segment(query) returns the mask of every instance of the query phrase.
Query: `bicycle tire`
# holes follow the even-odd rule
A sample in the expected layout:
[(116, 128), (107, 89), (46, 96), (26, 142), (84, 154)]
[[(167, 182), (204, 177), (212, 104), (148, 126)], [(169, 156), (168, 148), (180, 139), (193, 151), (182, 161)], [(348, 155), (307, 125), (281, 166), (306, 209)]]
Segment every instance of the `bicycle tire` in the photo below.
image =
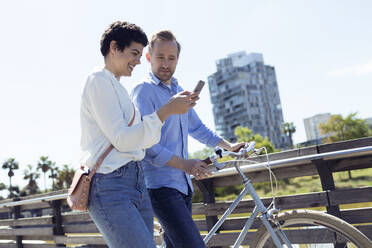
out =
[[(339, 241), (335, 247), (353, 247), (368, 248), (372, 247), (372, 242), (362, 233), (357, 229), (348, 223), (338, 218), (328, 214), (317, 211), (307, 210), (294, 210), (292, 211), (285, 212), (274, 217), (271, 223), (275, 231), (279, 230), (279, 228), (284, 232), (292, 244), (298, 244), (294, 247), (318, 247), (317, 244), (323, 244), (320, 247), (329, 247), (324, 245), (325, 243), (333, 244), (335, 238), (334, 234), (337, 233), (337, 240)], [(257, 231), (251, 243), (250, 248), (263, 248), (276, 247), (271, 238), (269, 233), (263, 224)], [(303, 232), (307, 232), (307, 235), (299, 237), (299, 232)]]

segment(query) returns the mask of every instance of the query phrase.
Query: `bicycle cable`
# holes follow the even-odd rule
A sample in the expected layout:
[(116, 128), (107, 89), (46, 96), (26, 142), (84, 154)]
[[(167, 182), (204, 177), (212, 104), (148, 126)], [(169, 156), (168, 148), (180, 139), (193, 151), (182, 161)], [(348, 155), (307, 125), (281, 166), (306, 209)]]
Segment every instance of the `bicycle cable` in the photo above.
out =
[[(267, 162), (265, 165), (265, 166), (269, 171), (270, 183), (272, 194), (272, 201), (269, 206), (268, 208), (269, 210), (272, 206), (275, 210), (276, 207), (275, 204), (275, 200), (278, 189), (278, 186), (277, 179), (274, 173), (272, 172), (269, 158), (268, 153), (266, 147), (263, 147), (264, 149)], [(274, 189), (273, 182), (272, 178), (274, 178), (275, 184), (275, 191)]]
[[(275, 203), (276, 196), (278, 191), (278, 184), (277, 179), (274, 173), (272, 172), (269, 158), (268, 153), (266, 147), (261, 147), (264, 149), (267, 162), (263, 166), (267, 169), (269, 170), (270, 187), (272, 192), (272, 201), (268, 207), (267, 209), (270, 209), (272, 206), (274, 209), (276, 208)], [(251, 162), (258, 164), (260, 162), (258, 162), (251, 160), (246, 160), (248, 159), (242, 160), (243, 159), (239, 159), (235, 160), (230, 160), (225, 162), (229, 164), (231, 163), (238, 162), (242, 163)], [(275, 187), (274, 189), (273, 179), (275, 183)]]

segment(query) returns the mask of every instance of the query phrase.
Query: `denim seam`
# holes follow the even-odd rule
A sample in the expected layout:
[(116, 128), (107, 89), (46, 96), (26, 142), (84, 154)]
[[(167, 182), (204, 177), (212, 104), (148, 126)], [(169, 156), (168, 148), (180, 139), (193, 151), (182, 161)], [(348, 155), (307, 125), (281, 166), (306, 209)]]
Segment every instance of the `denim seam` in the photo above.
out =
[[(98, 183), (95, 188), (95, 194), (98, 206), (98, 210), (104, 218), (105, 222), (107, 223), (110, 230), (110, 232), (115, 233), (115, 229), (112, 225), (107, 214), (104, 210), (103, 205), (99, 196), (98, 190), (99, 191), (98, 187)], [(120, 246), (123, 246), (119, 238), (118, 242), (120, 243)]]

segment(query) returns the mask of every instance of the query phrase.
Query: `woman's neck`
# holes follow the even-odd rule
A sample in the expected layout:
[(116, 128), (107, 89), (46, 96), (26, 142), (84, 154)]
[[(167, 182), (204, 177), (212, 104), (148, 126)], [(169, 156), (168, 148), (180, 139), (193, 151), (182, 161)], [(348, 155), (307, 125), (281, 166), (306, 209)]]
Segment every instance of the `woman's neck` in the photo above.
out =
[(114, 74), (115, 78), (119, 81), (120, 81), (120, 74), (115, 70), (115, 66), (111, 63), (110, 62), (109, 60), (105, 59), (105, 66), (104, 68)]

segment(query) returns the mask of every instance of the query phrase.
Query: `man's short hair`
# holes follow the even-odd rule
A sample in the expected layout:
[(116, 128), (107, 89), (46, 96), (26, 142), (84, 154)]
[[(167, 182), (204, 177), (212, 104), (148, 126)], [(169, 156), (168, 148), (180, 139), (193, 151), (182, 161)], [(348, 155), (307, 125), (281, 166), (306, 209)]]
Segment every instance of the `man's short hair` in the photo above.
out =
[(149, 50), (150, 54), (153, 47), (154, 47), (155, 43), (157, 40), (168, 41), (175, 41), (177, 45), (178, 53), (177, 55), (179, 56), (181, 50), (181, 46), (179, 42), (176, 39), (176, 38), (172, 32), (168, 30), (163, 30), (158, 32), (153, 35), (150, 41), (149, 48)]
[(111, 41), (116, 41), (119, 50), (122, 51), (132, 43), (133, 41), (141, 44), (145, 47), (148, 43), (147, 37), (143, 30), (138, 26), (132, 23), (117, 21), (109, 26), (102, 35), (100, 43), (100, 48), (101, 52), (104, 57), (109, 53), (110, 46)]

